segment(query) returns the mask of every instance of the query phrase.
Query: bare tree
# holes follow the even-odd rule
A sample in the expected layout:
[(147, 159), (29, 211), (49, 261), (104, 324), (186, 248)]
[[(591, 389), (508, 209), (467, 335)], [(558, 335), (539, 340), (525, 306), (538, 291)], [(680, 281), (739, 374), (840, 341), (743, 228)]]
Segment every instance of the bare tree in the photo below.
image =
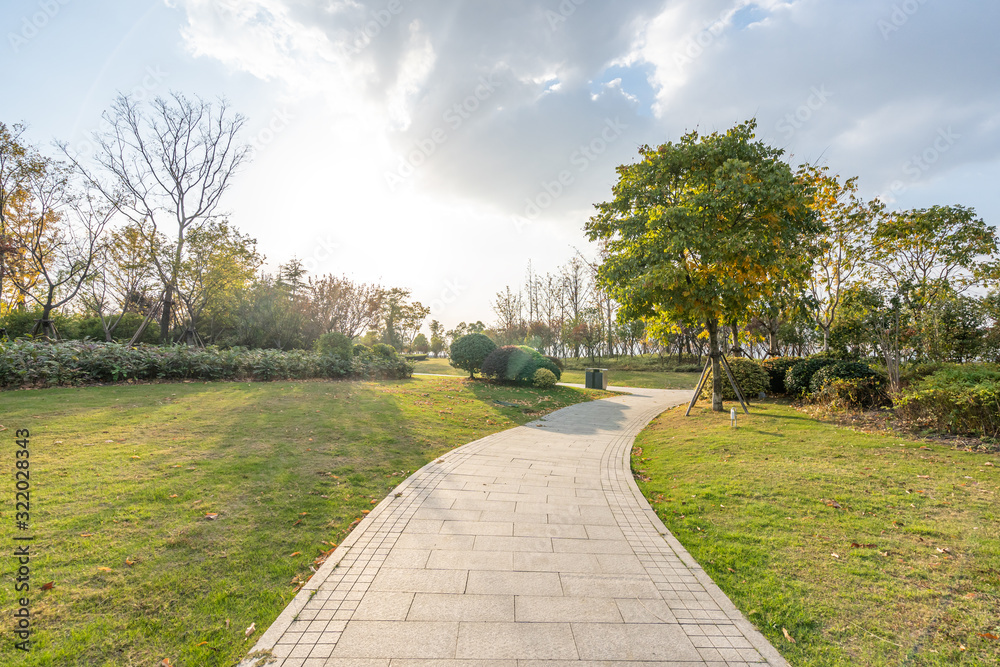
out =
[[(97, 162), (111, 182), (105, 183), (70, 155), (65, 144), (61, 147), (81, 172), (133, 223), (142, 229), (164, 289), (161, 323), (161, 343), (168, 340), (175, 295), (179, 289), (178, 278), (185, 256), (185, 235), (220, 216), (219, 206), (234, 174), (250, 155), (250, 146), (237, 143), (238, 134), (246, 120), (241, 114), (231, 112), (225, 99), (214, 105), (199, 98), (190, 99), (179, 93), (172, 93), (167, 99), (158, 97), (146, 107), (127, 95), (121, 95), (104, 115), (110, 129), (95, 137), (98, 147)], [(162, 260), (154, 250), (159, 235), (173, 232), (173, 253)]]
[(387, 290), (379, 285), (353, 282), (345, 276), (341, 277), (327, 275), (308, 283), (311, 294), (312, 317), (321, 323), (324, 332), (339, 332), (352, 339), (378, 327), (387, 296)]

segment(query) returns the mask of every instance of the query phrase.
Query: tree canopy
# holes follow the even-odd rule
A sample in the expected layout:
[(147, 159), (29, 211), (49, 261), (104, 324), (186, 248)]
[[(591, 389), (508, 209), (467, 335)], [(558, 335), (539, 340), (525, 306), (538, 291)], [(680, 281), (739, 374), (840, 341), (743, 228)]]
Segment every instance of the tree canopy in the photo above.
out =
[(600, 281), (620, 304), (619, 319), (649, 318), (685, 322), (704, 322), (710, 333), (715, 385), (713, 408), (721, 410), (721, 371), (716, 366), (720, 355), (715, 333), (719, 322), (739, 319), (756, 304), (792, 284), (803, 284), (809, 275), (819, 233), (824, 224), (811, 207), (811, 194), (782, 159), (783, 152), (754, 139), (756, 122), (751, 119), (725, 132), (702, 136), (695, 130), (683, 136), (679, 142), (639, 149), (639, 162), (620, 166), (612, 200), (599, 205), (586, 227), (590, 239), (602, 242), (603, 262), (598, 271)]

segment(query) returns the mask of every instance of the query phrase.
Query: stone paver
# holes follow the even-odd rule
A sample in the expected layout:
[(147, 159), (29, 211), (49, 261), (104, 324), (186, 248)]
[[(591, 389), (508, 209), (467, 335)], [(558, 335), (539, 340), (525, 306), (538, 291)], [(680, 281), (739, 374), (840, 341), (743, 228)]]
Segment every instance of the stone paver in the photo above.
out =
[[(254, 646), (253, 652), (270, 652), (272, 667), (655, 667), (726, 667), (787, 664), (759, 632), (747, 621), (661, 523), (638, 490), (630, 470), (631, 445), (636, 434), (659, 412), (689, 400), (690, 392), (628, 389), (631, 394), (572, 406), (530, 424), (499, 433), (454, 450), (406, 479), (357, 526)], [(258, 661), (247, 658), (240, 667), (249, 667)]]

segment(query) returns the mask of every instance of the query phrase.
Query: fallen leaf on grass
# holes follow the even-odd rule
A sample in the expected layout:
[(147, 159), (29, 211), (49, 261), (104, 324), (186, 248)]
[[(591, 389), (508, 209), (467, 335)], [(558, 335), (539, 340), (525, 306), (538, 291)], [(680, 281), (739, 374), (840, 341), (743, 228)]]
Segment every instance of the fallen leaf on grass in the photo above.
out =
[(837, 553), (831, 553), (831, 556), (837, 559), (841, 558), (840, 557)]
[(130, 567), (136, 563), (136, 561), (132, 560), (133, 559), (127, 557), (125, 561), (125, 564)]
[(173, 667), (170, 662), (169, 658), (164, 658), (158, 665), (158, 667)]
[(302, 520), (300, 519), (293, 523), (293, 526), (296, 526), (302, 523)]
[(370, 512), (370, 510), (362, 510), (362, 514), (369, 514)]
[(178, 496), (178, 494), (173, 494), (168, 497), (170, 498), (177, 498)]
[(967, 647), (964, 645), (960, 643), (959, 650), (963, 652), (967, 650)]
[(50, 582), (44, 584), (41, 588), (43, 590), (49, 590), (53, 589), (54, 585), (54, 581), (50, 581)]
[(98, 570), (104, 572), (113, 572), (113, 569), (108, 567), (100, 566), (99, 568), (98, 566)]
[(861, 544), (854, 542), (851, 543), (851, 548), (863, 548), (874, 549), (878, 547), (874, 544)]
[(288, 557), (294, 557), (298, 555), (301, 555), (301, 552), (297, 551), (295, 552), (294, 552)]
[(796, 643), (789, 633), (786, 628), (782, 627), (782, 631), (784, 636), (788, 641), (792, 643)]
[(94, 536), (90, 533), (81, 533), (80, 536), (83, 537), (89, 537)]
[(208, 520), (217, 520), (218, 518), (218, 514), (216, 513), (206, 513), (204, 517)]
[(245, 637), (248, 638), (254, 633), (256, 629), (255, 626), (255, 622), (252, 622), (251, 625), (246, 628), (245, 633)]
[(997, 636), (991, 633), (987, 632), (988, 633), (978, 633), (977, 636), (993, 640), (997, 640), (1000, 639), (1000, 637)]

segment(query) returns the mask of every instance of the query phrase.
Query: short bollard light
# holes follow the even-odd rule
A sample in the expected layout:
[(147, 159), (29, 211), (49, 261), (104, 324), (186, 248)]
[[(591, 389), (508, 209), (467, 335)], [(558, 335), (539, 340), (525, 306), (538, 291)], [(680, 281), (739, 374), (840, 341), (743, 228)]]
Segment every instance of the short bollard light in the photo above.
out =
[(737, 426), (737, 412), (735, 408), (731, 408), (731, 414), (730, 412), (731, 420), (731, 426), (734, 428), (738, 427)]

